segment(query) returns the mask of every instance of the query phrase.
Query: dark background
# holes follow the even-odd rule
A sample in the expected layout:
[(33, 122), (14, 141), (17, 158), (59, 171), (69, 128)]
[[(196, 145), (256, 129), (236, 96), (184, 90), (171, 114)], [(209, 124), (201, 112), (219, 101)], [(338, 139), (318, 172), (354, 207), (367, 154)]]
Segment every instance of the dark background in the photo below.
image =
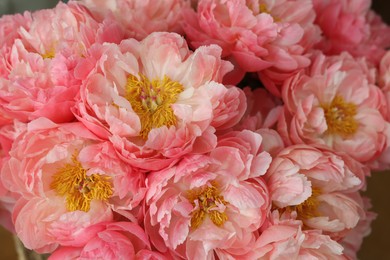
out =
[[(372, 231), (371, 235), (365, 238), (363, 245), (359, 254), (359, 259), (365, 260), (369, 260), (373, 259), (378, 260), (390, 260), (390, 172), (374, 172), (368, 180), (368, 188), (366, 195), (371, 198), (373, 206), (372, 210), (375, 211), (378, 215), (372, 226)], [(16, 254), (12, 236), (0, 226), (0, 260), (10, 260), (17, 259), (17, 254)], [(382, 16), (383, 20), (390, 24), (390, 0), (374, 0), (372, 7), (374, 10)], [(54, 6), (56, 2), (55, 0), (31, 1), (22, 1), (27, 4), (27, 9), (36, 9), (43, 8), (44, 3), (53, 6)], [(20, 11), (21, 7), (13, 7), (13, 11)]]

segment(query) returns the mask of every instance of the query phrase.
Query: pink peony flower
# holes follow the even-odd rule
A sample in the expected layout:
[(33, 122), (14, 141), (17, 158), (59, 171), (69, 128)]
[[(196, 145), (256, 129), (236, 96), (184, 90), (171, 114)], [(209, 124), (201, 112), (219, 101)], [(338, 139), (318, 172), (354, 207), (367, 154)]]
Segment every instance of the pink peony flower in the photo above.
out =
[(95, 0), (85, 0), (80, 1), (87, 6), (95, 15), (101, 19), (111, 16), (124, 28), (126, 38), (134, 38), (141, 41), (143, 39), (153, 32), (174, 32), (182, 34), (183, 32), (180, 22), (183, 18), (182, 14), (183, 10), (190, 9), (190, 0), (138, 0), (134, 1), (126, 0), (111, 0), (107, 1)]
[(78, 92), (80, 83), (75, 80), (73, 76), (73, 68), (75, 65), (75, 61), (69, 60), (64, 56), (59, 54), (56, 58), (50, 59), (44, 59), (39, 54), (28, 52), (25, 48), (20, 40), (16, 40), (14, 44), (7, 53), (0, 54), (0, 59), (6, 59), (7, 67), (7, 71), (3, 78), (0, 78), (0, 110), (2, 114), (0, 117), (0, 125), (11, 124), (13, 120), (18, 120), (23, 122), (27, 122), (43, 116), (48, 118), (56, 122), (67, 122), (71, 121), (75, 118), (69, 109), (74, 105), (74, 98)]
[[(88, 236), (88, 239), (81, 239), (86, 241), (81, 246), (75, 247), (61, 247), (52, 253), (49, 258), (51, 260), (62, 259), (105, 259), (109, 260), (120, 259), (164, 259), (164, 257), (155, 252), (150, 251), (150, 244), (147, 235), (141, 227), (136, 224), (129, 222), (112, 222), (108, 223), (103, 223), (92, 226), (83, 234), (83, 237)], [(92, 233), (88, 231), (92, 229)], [(145, 257), (150, 255), (150, 258)]]
[(313, 25), (314, 17), (311, 2), (306, 0), (296, 1), (283, 0), (277, 1), (254, 1), (236, 0), (232, 1), (214, 0), (200, 0), (198, 4), (196, 11), (185, 11), (185, 18), (183, 27), (189, 40), (194, 47), (212, 43), (220, 45), (223, 50), (223, 56), (232, 61), (235, 66), (235, 71), (228, 79), (235, 83), (239, 82), (245, 72), (256, 72), (270, 69), (261, 75), (264, 82), (274, 92), (278, 92), (272, 82), (273, 80), (278, 81), (300, 69), (308, 66), (310, 61), (305, 55), (306, 51), (319, 39), (319, 29)]
[(270, 192), (270, 195), (273, 205), (279, 209), (286, 211), (295, 211), (299, 219), (303, 221), (304, 225), (310, 228), (322, 230), (333, 237), (343, 236), (343, 232), (354, 228), (361, 219), (365, 217), (363, 207), (358, 191), (365, 186), (365, 178), (369, 173), (369, 169), (361, 164), (342, 153), (336, 153), (326, 148), (315, 147), (303, 145), (290, 146), (281, 151), (273, 160), (270, 167), (265, 176)]
[(245, 259), (341, 259), (347, 259), (343, 254), (343, 248), (340, 244), (333, 240), (328, 236), (323, 234), (320, 230), (304, 230), (302, 222), (293, 218), (287, 214), (280, 215), (278, 211), (273, 211), (267, 222), (261, 229), (260, 234), (256, 241), (255, 245), (251, 252), (247, 254)]
[(20, 199), (13, 209), (13, 222), (15, 226), (16, 235), (23, 243), (26, 248), (31, 249), (39, 253), (52, 253), (59, 245), (78, 246), (82, 246), (78, 243), (83, 243), (82, 237), (87, 235), (89, 227), (98, 223), (114, 220), (113, 219), (112, 211), (107, 207), (101, 203), (92, 201), (88, 212), (78, 210), (76, 211), (67, 211), (65, 198), (60, 197), (55, 194), (48, 194), (44, 197), (35, 197), (28, 200)]
[(314, 9), (317, 15), (316, 22), (322, 29), (324, 37), (317, 47), (329, 55), (339, 54), (344, 51), (347, 51), (355, 57), (365, 57), (371, 62), (377, 64), (385, 52), (386, 48), (390, 47), (390, 27), (383, 23), (379, 17), (374, 12), (369, 10), (371, 4), (371, 0), (331, 0), (327, 1), (317, 0), (313, 0)]
[(151, 173), (147, 178), (148, 188), (146, 199), (147, 210), (144, 222), (146, 230), (154, 246), (161, 252), (169, 251), (176, 257), (190, 259), (231, 259), (242, 256), (250, 250), (255, 239), (254, 232), (262, 225), (266, 218), (270, 207), (267, 188), (261, 177), (267, 169), (271, 160), (269, 154), (260, 150), (261, 136), (249, 131), (233, 132), (219, 139), (218, 146), (208, 155), (189, 155), (183, 158), (176, 166), (156, 172)]
[(232, 66), (220, 59), (220, 48), (216, 46), (201, 47), (194, 52), (190, 52), (183, 37), (173, 33), (153, 33), (142, 41), (128, 40), (122, 42), (119, 46), (114, 44), (96, 45), (91, 48), (84, 62), (77, 67), (76, 72), (79, 78), (83, 80), (80, 97), (75, 113), (80, 121), (100, 137), (111, 141), (124, 159), (133, 166), (149, 170), (157, 170), (168, 166), (189, 152), (202, 153), (210, 151), (215, 145), (215, 130), (228, 128), (238, 122), (246, 107), (244, 95), (235, 87), (227, 88), (219, 83)]
[(369, 71), (363, 70), (359, 64), (352, 66), (353, 58), (345, 54), (328, 58), (321, 54), (317, 54), (312, 67), (307, 72), (302, 72), (286, 81), (283, 87), (283, 101), (285, 102), (284, 111), (278, 123), (278, 129), (287, 144), (300, 143), (326, 145), (338, 151), (342, 151), (361, 162), (368, 162), (373, 160), (381, 154), (386, 145), (385, 126), (385, 119), (387, 108), (385, 97), (379, 88), (371, 82)]
[(0, 49), (0, 100), (0, 125), (10, 124), (14, 118), (25, 123), (43, 116), (59, 123), (72, 121), (74, 117), (70, 110), (74, 104), (74, 99), (80, 89), (80, 81), (74, 78), (73, 69), (92, 43), (109, 41), (118, 42), (123, 38), (112, 23), (106, 22), (100, 24), (94, 20), (87, 9), (81, 5), (74, 2), (67, 4), (61, 2), (53, 9), (40, 10), (32, 13), (28, 27), (21, 25), (14, 30), (18, 33), (19, 37), (12, 42), (13, 44)]
[[(101, 22), (95, 20), (89, 10), (79, 3), (74, 0), (66, 4), (60, 1), (54, 9), (45, 9), (37, 11), (32, 14), (32, 21), (28, 29), (20, 28), (21, 39), (28, 50), (39, 54), (46, 58), (50, 58), (55, 57), (57, 53), (69, 53), (73, 54), (84, 55), (87, 49), (94, 43), (112, 42), (119, 43), (123, 38), (123, 33), (118, 24), (108, 19)], [(50, 21), (49, 25), (46, 21)]]
[[(59, 245), (75, 246), (78, 242), (77, 235), (90, 225), (105, 221), (112, 220), (113, 212), (132, 218), (130, 211), (137, 208), (144, 197), (145, 191), (144, 175), (135, 170), (116, 156), (115, 150), (110, 142), (101, 142), (80, 123), (74, 123), (57, 125), (46, 119), (42, 118), (29, 123), (26, 131), (17, 137), (9, 153), (9, 157), (4, 163), (1, 173), (1, 181), (8, 191), (14, 194), (14, 198), (17, 202), (13, 210), (13, 218), (18, 236), (27, 247), (42, 252), (49, 252)], [(37, 229), (41, 230), (37, 232), (30, 232)]]

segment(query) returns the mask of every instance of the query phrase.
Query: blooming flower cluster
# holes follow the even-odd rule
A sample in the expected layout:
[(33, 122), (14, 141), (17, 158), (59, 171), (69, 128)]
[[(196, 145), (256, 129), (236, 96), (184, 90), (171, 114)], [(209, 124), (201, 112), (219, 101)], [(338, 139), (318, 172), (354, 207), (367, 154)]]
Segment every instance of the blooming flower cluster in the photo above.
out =
[(136, 0), (85, 0), (59, 4), (52, 9), (0, 17), (0, 222), (17, 236), (26, 247), (40, 253), (49, 253), (52, 259), (354, 259), (375, 215), (370, 209), (369, 199), (361, 195), (371, 170), (390, 169), (390, 50), (390, 28), (371, 10), (369, 0)]

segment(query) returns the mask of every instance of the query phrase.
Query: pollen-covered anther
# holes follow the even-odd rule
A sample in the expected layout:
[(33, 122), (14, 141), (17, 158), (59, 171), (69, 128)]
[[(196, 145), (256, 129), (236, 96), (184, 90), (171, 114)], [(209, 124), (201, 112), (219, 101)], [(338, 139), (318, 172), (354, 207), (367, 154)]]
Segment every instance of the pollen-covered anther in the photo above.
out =
[(142, 74), (137, 77), (131, 75), (128, 77), (126, 89), (126, 98), (130, 103), (133, 109), (138, 115), (140, 117), (141, 125), (141, 130), (140, 134), (145, 140), (152, 129), (164, 126), (168, 127), (176, 124), (176, 117), (171, 106), (177, 101), (179, 95), (184, 89), (180, 83), (172, 80), (166, 76), (162, 79), (150, 80)]
[(345, 101), (343, 97), (337, 95), (330, 104), (322, 105), (322, 107), (324, 110), (326, 122), (328, 127), (327, 132), (329, 134), (337, 134), (343, 137), (348, 137), (356, 133), (358, 127), (358, 123), (355, 118), (357, 111), (357, 106), (353, 103)]
[(96, 174), (87, 175), (87, 170), (83, 168), (81, 164), (74, 155), (72, 158), (72, 163), (65, 164), (65, 166), (59, 169), (56, 174), (54, 174), (51, 184), (51, 188), (56, 191), (58, 195), (66, 197), (66, 204), (67, 210), (72, 211), (80, 210), (87, 212), (90, 210), (90, 205), (92, 200), (96, 200), (107, 201), (112, 196), (113, 192), (109, 177)]
[(49, 51), (43, 54), (41, 54), (42, 58), (47, 59), (51, 59), (55, 57), (55, 52), (53, 51)]
[(312, 193), (310, 197), (308, 198), (302, 203), (298, 205), (289, 207), (287, 208), (291, 211), (296, 211), (299, 219), (311, 219), (311, 218), (320, 216), (319, 211), (318, 213), (318, 208), (320, 204), (318, 197), (321, 193), (321, 191), (320, 190), (316, 188), (312, 188)]
[(225, 201), (223, 197), (219, 192), (215, 184), (211, 184), (213, 185), (208, 185), (188, 191), (188, 198), (194, 207), (194, 211), (192, 212), (191, 223), (191, 228), (198, 228), (202, 224), (206, 217), (209, 217), (214, 224), (219, 227), (223, 225), (228, 219), (225, 209), (228, 202)]

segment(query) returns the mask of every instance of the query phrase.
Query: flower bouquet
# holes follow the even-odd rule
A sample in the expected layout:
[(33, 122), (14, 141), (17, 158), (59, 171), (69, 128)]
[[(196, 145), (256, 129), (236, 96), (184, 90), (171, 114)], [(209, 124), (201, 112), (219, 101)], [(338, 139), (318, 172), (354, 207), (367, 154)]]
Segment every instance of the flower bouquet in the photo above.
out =
[(370, 231), (370, 223), (375, 217), (368, 199), (361, 195), (371, 171), (390, 168), (390, 51), (390, 28), (372, 11), (369, 0), (85, 0), (59, 4), (52, 9), (3, 16), (0, 20), (0, 177), (1, 223), (18, 237), (25, 247), (41, 254), (49, 254), (51, 259), (354, 259), (363, 239)]

